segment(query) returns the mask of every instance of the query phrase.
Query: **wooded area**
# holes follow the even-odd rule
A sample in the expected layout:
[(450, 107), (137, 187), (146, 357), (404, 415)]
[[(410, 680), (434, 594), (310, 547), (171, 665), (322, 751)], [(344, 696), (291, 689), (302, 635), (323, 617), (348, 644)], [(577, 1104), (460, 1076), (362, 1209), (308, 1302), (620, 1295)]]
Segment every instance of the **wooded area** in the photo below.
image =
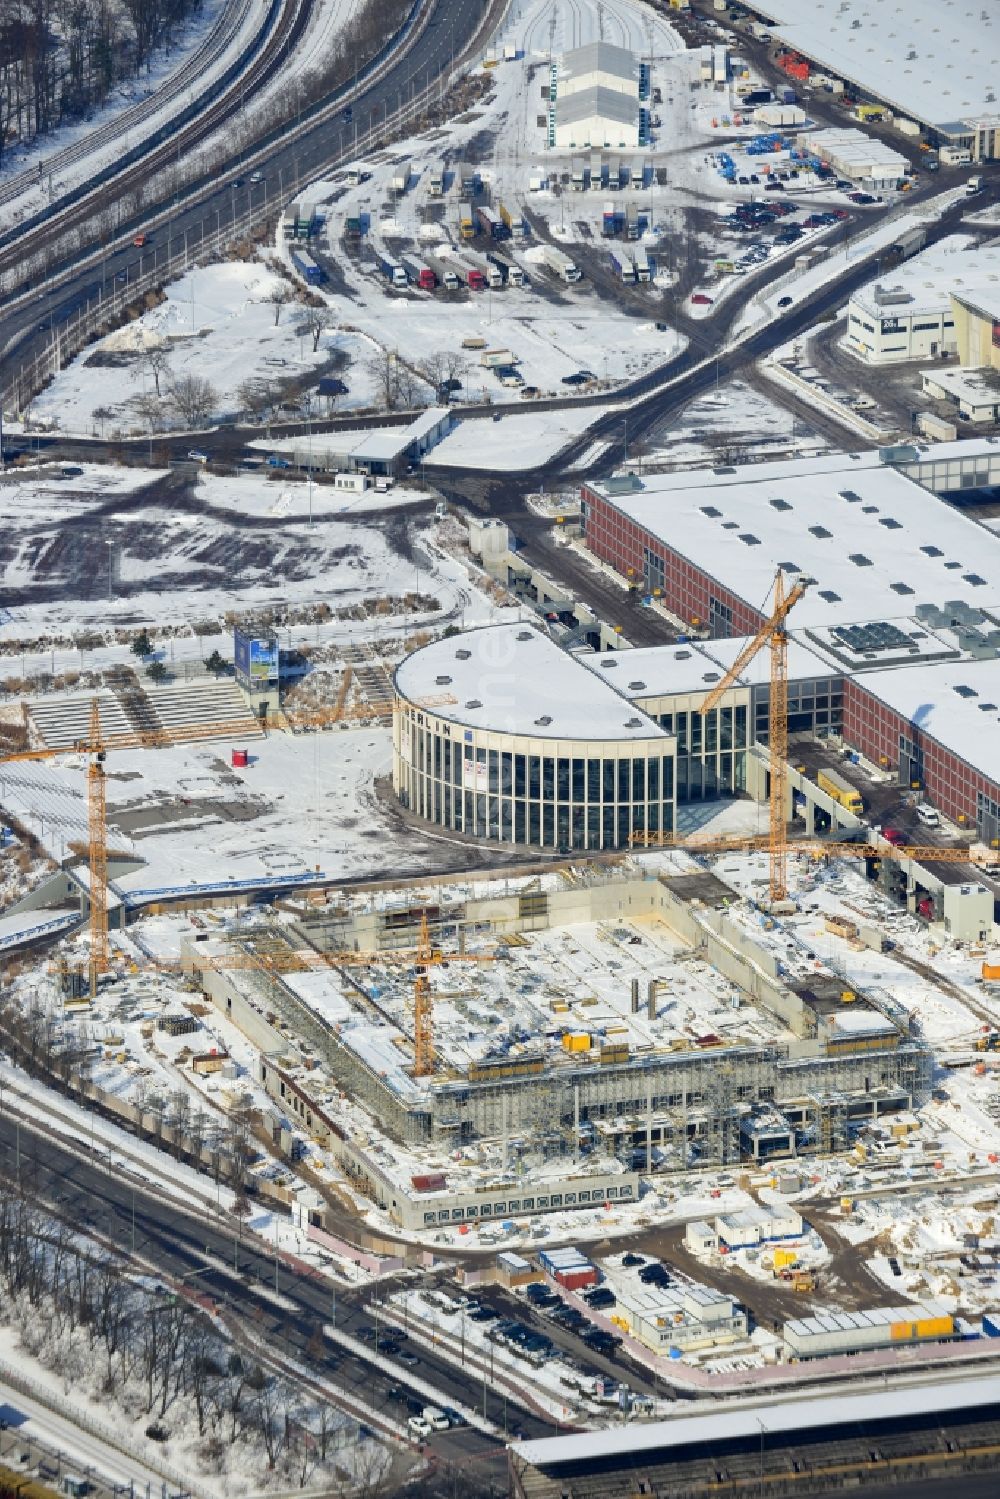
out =
[(202, 9), (203, 0), (0, 0), (0, 160), (13, 144), (26, 143), (64, 123), (83, 118), (107, 100), (115, 88), (148, 68), (158, 50), (175, 45), (185, 24)]

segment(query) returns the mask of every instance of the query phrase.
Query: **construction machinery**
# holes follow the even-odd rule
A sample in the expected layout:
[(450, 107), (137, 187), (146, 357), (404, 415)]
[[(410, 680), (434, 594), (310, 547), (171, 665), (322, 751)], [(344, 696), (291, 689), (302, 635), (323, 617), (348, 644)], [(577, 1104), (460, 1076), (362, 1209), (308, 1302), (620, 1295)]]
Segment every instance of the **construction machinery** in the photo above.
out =
[(404, 965), (415, 969), (413, 1008), (414, 1012), (414, 1077), (433, 1076), (436, 1064), (433, 1030), (433, 999), (428, 974), (429, 968), (452, 963), (487, 963), (495, 961), (495, 953), (446, 952), (432, 944), (427, 916), (425, 911), (421, 917), (418, 941), (415, 948), (365, 952), (349, 951), (320, 952), (310, 948), (274, 947), (235, 948), (223, 954), (203, 954), (198, 960), (200, 966), (218, 971), (256, 970), (279, 976), (289, 973), (374, 965)]
[(700, 711), (703, 716), (716, 707), (727, 689), (739, 680), (744, 670), (766, 645), (770, 650), (769, 744), (770, 753), (769, 832), (770, 895), (772, 904), (780, 903), (787, 898), (787, 854), (786, 799), (788, 734), (787, 634), (786, 621), (791, 609), (806, 593), (806, 584), (798, 581), (786, 594), (783, 570), (779, 567), (775, 576), (772, 612), (757, 633), (749, 641), (720, 681), (702, 701)]

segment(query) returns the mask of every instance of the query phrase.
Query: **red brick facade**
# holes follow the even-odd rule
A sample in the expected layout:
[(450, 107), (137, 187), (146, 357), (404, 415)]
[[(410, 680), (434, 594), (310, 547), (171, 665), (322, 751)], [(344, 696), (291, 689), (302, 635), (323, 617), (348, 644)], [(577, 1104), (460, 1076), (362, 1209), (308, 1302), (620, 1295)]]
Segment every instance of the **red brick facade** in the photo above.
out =
[(915, 746), (921, 758), (923, 784), (930, 802), (950, 818), (974, 828), (977, 822), (977, 793), (981, 792), (995, 802), (1000, 802), (1000, 787), (886, 705), (864, 687), (864, 681), (847, 677), (844, 681), (843, 730), (845, 741), (875, 763), (896, 771), (899, 766), (901, 737)]
[(625, 515), (611, 502), (584, 485), (580, 491), (587, 506), (586, 536), (588, 548), (626, 577), (644, 587), (647, 549), (662, 561), (664, 568), (663, 602), (670, 611), (690, 625), (707, 625), (712, 613), (711, 600), (731, 611), (731, 636), (754, 635), (763, 622), (763, 616), (716, 580), (693, 565), (663, 542)]
[[(646, 550), (663, 562), (663, 601), (670, 611), (689, 624), (707, 625), (712, 616), (712, 601), (731, 611), (731, 636), (755, 634), (764, 616), (619, 510), (614, 503), (584, 485), (580, 491), (587, 507), (586, 538), (589, 549), (640, 587), (646, 588)], [(895, 771), (899, 768), (901, 738), (915, 746), (921, 761), (922, 778), (929, 800), (951, 819), (977, 827), (977, 792), (1000, 804), (1000, 786), (988, 779), (876, 698), (859, 680), (844, 677), (843, 732), (845, 741), (875, 763)]]

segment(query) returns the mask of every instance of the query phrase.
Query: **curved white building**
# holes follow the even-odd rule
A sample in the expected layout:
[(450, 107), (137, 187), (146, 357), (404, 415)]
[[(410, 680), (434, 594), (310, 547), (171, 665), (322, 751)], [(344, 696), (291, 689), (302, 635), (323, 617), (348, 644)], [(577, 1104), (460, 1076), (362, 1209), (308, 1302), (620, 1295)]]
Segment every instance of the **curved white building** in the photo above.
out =
[(557, 849), (626, 848), (633, 831), (674, 830), (674, 736), (605, 679), (562, 650), (547, 634), (526, 625), (485, 627), (438, 641), (410, 655), (397, 669), (393, 775), (395, 794), (415, 814), (448, 829), (511, 843)]

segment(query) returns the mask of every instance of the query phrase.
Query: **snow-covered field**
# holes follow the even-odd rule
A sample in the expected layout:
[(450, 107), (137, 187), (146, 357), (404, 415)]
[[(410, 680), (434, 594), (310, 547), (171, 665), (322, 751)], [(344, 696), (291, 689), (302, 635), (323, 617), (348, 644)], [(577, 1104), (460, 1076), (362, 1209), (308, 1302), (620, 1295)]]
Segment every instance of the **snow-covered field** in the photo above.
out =
[[(210, 381), (219, 396), (214, 416), (240, 411), (239, 386), (255, 379), (277, 386), (293, 379), (314, 384), (325, 367), (359, 342), (333, 327), (323, 334), (314, 353), (312, 334), (303, 328), (306, 307), (295, 302), (277, 309), (268, 300), (276, 290), (292, 291), (285, 280), (260, 263), (226, 262), (192, 270), (170, 287), (167, 301), (78, 356), (31, 405), (30, 423), (103, 438), (143, 434), (172, 424), (166, 398), (172, 381), (191, 374)], [(352, 390), (353, 403), (368, 404), (371, 389)], [(154, 403), (150, 412), (140, 408), (143, 398)]]

